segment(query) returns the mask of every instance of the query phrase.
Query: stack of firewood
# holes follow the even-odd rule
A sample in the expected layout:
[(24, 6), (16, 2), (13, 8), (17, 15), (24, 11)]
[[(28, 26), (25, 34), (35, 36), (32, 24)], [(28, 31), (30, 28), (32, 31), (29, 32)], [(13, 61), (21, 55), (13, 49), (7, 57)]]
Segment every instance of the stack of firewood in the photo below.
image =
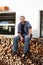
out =
[[(30, 45), (29, 48), (30, 48), (30, 52), (31, 53), (29, 58), (29, 52), (24, 60), (20, 57), (20, 53), (19, 53), (19, 56), (18, 55), (14, 55), (12, 51), (12, 44), (13, 44), (13, 39), (12, 38), (5, 38), (5, 37), (0, 38), (1, 41), (0, 41), (0, 65), (40, 65), (40, 64), (43, 64), (43, 44), (37, 42), (34, 42), (34, 41), (30, 41)], [(18, 43), (18, 50), (19, 52), (22, 52), (22, 50), (21, 50), (22, 48), (25, 45), (22, 43), (22, 44), (20, 44)], [(21, 51), (19, 51), (20, 49)], [(21, 49), (20, 48), (21, 48)]]
[(38, 41), (37, 41), (33, 40), (35, 41), (32, 40), (30, 44), (30, 49), (32, 60), (35, 64), (36, 62), (36, 65), (42, 64), (41, 65), (43, 64), (43, 43), (42, 43)]

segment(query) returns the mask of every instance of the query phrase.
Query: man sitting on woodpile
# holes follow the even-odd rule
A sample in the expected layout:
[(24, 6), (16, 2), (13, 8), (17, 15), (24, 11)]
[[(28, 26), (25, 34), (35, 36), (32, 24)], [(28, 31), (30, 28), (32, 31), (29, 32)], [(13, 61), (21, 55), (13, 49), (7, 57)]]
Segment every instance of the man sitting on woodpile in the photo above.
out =
[(32, 36), (32, 27), (28, 21), (25, 21), (25, 17), (24, 16), (20, 16), (20, 23), (18, 25), (18, 36), (14, 37), (13, 42), (13, 46), (14, 46), (13, 50), (14, 54), (17, 54), (17, 41), (19, 38), (22, 43), (24, 39), (24, 47), (23, 51), (24, 49), (24, 54), (22, 55), (23, 59), (26, 55), (28, 50), (29, 42)]

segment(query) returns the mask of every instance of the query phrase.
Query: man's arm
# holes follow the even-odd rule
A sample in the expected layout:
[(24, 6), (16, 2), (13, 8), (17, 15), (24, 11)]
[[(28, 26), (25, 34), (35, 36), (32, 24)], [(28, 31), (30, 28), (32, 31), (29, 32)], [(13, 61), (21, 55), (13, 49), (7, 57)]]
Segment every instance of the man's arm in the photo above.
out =
[(21, 43), (23, 41), (23, 37), (22, 37), (21, 33), (18, 33), (19, 38), (20, 36)]
[(32, 33), (32, 28), (29, 28), (28, 31), (28, 37), (29, 35), (29, 38)]
[(19, 36), (21, 41), (23, 41), (23, 38), (21, 34), (21, 27), (19, 23), (18, 28), (18, 36)]
[(22, 36), (21, 33), (18, 33), (18, 35), (21, 39)]
[(28, 25), (28, 37), (29, 35), (29, 38), (32, 33), (32, 27), (28, 21), (27, 27)]
[(21, 27), (19, 23), (18, 26), (18, 35), (21, 39)]

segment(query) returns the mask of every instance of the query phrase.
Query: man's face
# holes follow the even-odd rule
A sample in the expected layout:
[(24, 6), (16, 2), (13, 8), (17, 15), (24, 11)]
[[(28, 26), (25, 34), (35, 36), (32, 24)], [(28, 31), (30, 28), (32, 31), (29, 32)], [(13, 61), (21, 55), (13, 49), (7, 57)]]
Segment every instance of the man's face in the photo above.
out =
[(25, 19), (25, 17), (20, 17), (20, 22), (23, 23), (24, 23)]

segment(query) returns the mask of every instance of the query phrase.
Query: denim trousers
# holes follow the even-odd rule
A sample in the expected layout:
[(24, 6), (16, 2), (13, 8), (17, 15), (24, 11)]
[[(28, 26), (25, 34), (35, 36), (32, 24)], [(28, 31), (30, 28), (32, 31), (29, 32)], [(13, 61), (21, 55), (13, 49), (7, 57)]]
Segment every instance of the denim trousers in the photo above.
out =
[[(24, 49), (24, 53), (28, 53), (27, 52), (29, 48), (28, 49), (29, 45), (29, 42), (32, 37), (32, 33), (29, 38), (28, 35), (23, 34), (22, 36), (24, 39), (24, 46), (23, 51)], [(17, 52), (18, 44), (17, 45), (17, 40), (21, 39), (18, 37), (20, 36), (17, 36), (13, 38), (13, 52)], [(21, 44), (22, 44), (22, 43), (21, 42)]]

